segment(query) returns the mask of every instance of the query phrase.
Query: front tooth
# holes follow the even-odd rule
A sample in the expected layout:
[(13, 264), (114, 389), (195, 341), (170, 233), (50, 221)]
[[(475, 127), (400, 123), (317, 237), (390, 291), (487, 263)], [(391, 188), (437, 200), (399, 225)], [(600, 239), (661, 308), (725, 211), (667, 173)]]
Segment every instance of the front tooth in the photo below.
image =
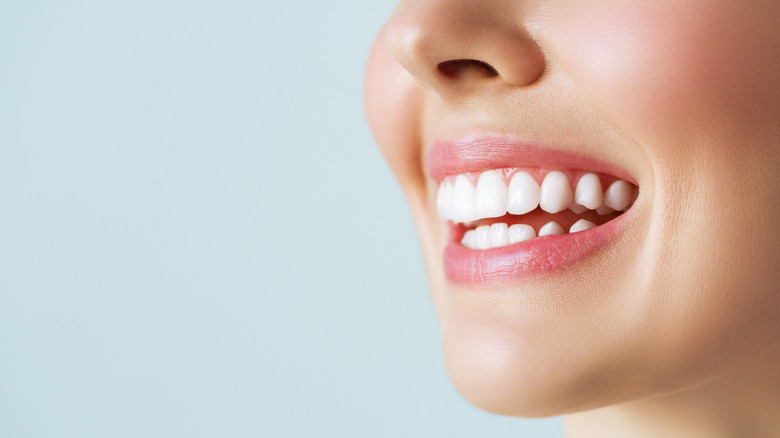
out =
[(536, 233), (534, 229), (530, 225), (522, 224), (516, 224), (509, 227), (508, 231), (509, 243), (512, 244), (520, 242), (531, 239), (536, 237)]
[(587, 173), (582, 176), (579, 181), (576, 188), (575, 197), (576, 202), (581, 205), (593, 210), (601, 206), (603, 202), (603, 191), (599, 177), (593, 173)]
[(502, 178), (496, 171), (491, 170), (482, 173), (479, 177), (475, 193), (474, 201), (477, 215), (481, 218), (487, 218), (500, 217), (505, 215), (507, 211), (507, 187)]
[(573, 195), (570, 184), (567, 177), (562, 172), (554, 171), (548, 174), (543, 181), (540, 190), (540, 207), (545, 211), (549, 213), (556, 213), (564, 210), (573, 202)]
[(607, 189), (604, 195), (604, 205), (618, 211), (626, 209), (630, 204), (633, 193), (633, 186), (628, 182), (619, 179), (612, 183)]
[(556, 235), (565, 234), (565, 230), (555, 221), (551, 221), (546, 224), (540, 228), (538, 235), (539, 236)]
[(486, 225), (482, 225), (475, 229), (475, 234), (476, 248), (481, 250), (491, 248), (490, 235), (490, 226)]
[(453, 193), (453, 184), (449, 181), (445, 181), (440, 184), (439, 190), (437, 196), (437, 208), (440, 218), (444, 221), (452, 219)]
[(469, 230), (467, 231), (466, 231), (461, 241), (461, 244), (466, 247), (472, 249), (476, 249), (476, 235), (475, 230)]
[(580, 219), (571, 226), (569, 230), (569, 233), (574, 233), (586, 230), (592, 228), (596, 226), (596, 224), (584, 219)]
[(456, 177), (452, 195), (452, 219), (456, 222), (466, 222), (476, 220), (477, 218), (474, 201), (475, 188), (466, 176), (462, 174)]
[(490, 240), (492, 248), (505, 246), (509, 244), (508, 227), (507, 223), (496, 223), (491, 225), (490, 226)]
[(517, 172), (510, 181), (508, 189), (508, 196), (507, 209), (510, 214), (521, 215), (529, 212), (535, 209), (539, 204), (540, 192), (540, 188), (537, 182), (526, 172)]

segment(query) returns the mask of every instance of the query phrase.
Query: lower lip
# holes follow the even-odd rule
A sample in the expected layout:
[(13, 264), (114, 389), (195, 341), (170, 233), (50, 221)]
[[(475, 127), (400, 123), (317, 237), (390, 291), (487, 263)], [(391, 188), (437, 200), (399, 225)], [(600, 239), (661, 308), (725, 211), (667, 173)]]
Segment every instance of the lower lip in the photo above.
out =
[(604, 249), (617, 238), (628, 222), (629, 211), (602, 225), (576, 233), (539, 237), (508, 246), (485, 250), (473, 250), (460, 245), (461, 233), (456, 232), (453, 225), (450, 233), (451, 239), (444, 251), (444, 261), (445, 275), (450, 283), (468, 286), (499, 286), (505, 284), (511, 284), (544, 274), (549, 274), (579, 264), (599, 251)]

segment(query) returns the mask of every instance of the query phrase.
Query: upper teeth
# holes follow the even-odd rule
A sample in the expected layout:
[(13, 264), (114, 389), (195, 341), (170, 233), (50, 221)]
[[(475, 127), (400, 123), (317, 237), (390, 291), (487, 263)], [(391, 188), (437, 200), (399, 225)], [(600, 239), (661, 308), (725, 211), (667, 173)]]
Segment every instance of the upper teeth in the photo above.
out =
[(570, 184), (566, 175), (561, 172), (553, 171), (546, 176), (541, 185), (540, 192), (540, 199), (539, 204), (542, 210), (551, 213), (556, 213), (565, 210), (574, 200), (573, 193)]
[(573, 191), (569, 178), (563, 171), (549, 171), (540, 184), (526, 171), (505, 172), (512, 177), (507, 179), (495, 170), (488, 170), (478, 175), (476, 187), (465, 173), (448, 178), (441, 182), (437, 198), (437, 206), (440, 217), (445, 221), (450, 220), (456, 223), (472, 222), (480, 219), (500, 217), (506, 214), (521, 215), (529, 212), (538, 207), (549, 213), (557, 213), (568, 208), (577, 213), (581, 213), (589, 209), (596, 210), (601, 214), (624, 210), (630, 206), (635, 194), (633, 185), (623, 180), (615, 180), (606, 190), (602, 189), (601, 178), (596, 173), (586, 173), (582, 175)]

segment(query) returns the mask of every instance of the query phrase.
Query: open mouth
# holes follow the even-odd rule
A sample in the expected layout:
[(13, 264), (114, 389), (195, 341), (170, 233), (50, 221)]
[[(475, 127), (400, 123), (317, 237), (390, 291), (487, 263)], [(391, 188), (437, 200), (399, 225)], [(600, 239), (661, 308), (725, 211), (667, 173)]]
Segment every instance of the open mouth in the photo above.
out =
[(463, 247), (474, 250), (485, 250), (503, 247), (547, 236), (582, 232), (607, 223), (615, 219), (632, 206), (639, 192), (635, 185), (611, 175), (588, 171), (564, 171), (535, 168), (502, 168), (478, 172), (471, 172), (446, 176), (441, 180), (437, 196), (437, 209), (441, 219), (454, 223), (454, 237)]
[(610, 163), (577, 152), (558, 149), (530, 141), (506, 136), (477, 132), (455, 140), (434, 139), (425, 157), (428, 176), (438, 184), (436, 204), (440, 216), (447, 224), (449, 235), (443, 254), (444, 272), (449, 282), (469, 286), (487, 286), (505, 283), (513, 284), (538, 275), (544, 275), (579, 264), (597, 253), (610, 254), (607, 249), (620, 242), (630, 221), (640, 190), (626, 171)]

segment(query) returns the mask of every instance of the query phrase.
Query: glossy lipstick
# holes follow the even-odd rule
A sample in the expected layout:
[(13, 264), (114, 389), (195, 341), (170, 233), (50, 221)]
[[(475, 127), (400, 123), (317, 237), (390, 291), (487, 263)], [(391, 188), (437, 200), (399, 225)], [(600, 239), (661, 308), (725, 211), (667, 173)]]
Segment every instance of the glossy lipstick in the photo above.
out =
[[(631, 217), (630, 210), (598, 226), (579, 232), (539, 237), (498, 248), (479, 250), (467, 248), (460, 243), (467, 226), (448, 223), (450, 237), (444, 250), (444, 267), (447, 278), (451, 283), (475, 286), (497, 285), (517, 282), (536, 276), (553, 273), (579, 263), (617, 240)], [(519, 142), (500, 137), (470, 136), (451, 142), (438, 140), (433, 142), (426, 158), (426, 167), (432, 179), (437, 182), (451, 175), (513, 167), (555, 170), (582, 170), (609, 175), (629, 181), (633, 180), (622, 170), (608, 163), (577, 153), (546, 148), (532, 142)], [(538, 211), (528, 217), (546, 214)], [(520, 215), (513, 218), (524, 218)]]

